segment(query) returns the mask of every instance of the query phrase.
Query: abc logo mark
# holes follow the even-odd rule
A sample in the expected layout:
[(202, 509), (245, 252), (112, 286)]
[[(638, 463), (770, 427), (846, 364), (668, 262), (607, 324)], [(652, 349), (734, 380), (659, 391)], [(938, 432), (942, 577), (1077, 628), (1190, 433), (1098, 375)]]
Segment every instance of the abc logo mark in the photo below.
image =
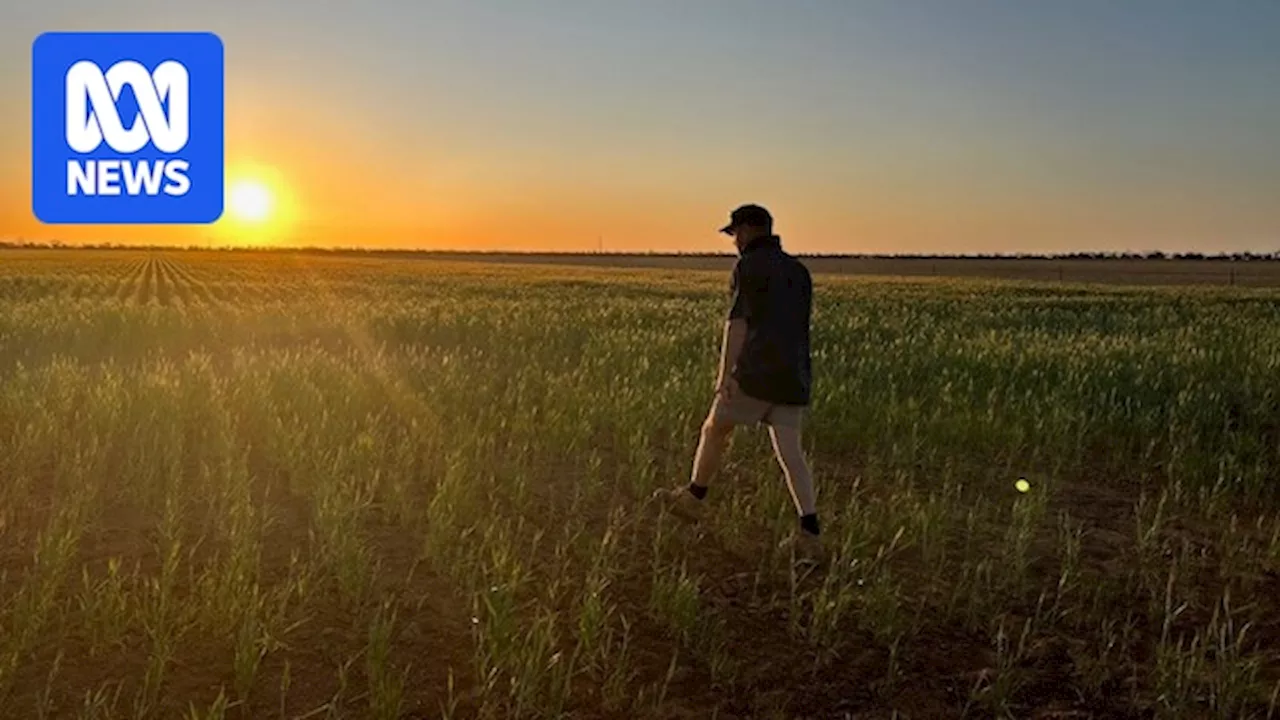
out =
[[(150, 142), (162, 153), (177, 153), (187, 145), (189, 134), (189, 86), (187, 68), (175, 61), (164, 61), (152, 73), (135, 61), (119, 61), (105, 73), (92, 61), (78, 61), (66, 73), (66, 142), (77, 153), (91, 153), (104, 142), (118, 154), (135, 154)], [(163, 192), (174, 196), (186, 194), (191, 186), (186, 175), (190, 163), (181, 159), (153, 161), (105, 160), (69, 160), (67, 164), (67, 194), (116, 195), (123, 191), (129, 195), (155, 195), (160, 191), (162, 178), (167, 180)], [(131, 87), (137, 99), (138, 115), (127, 130), (115, 106), (126, 84)], [(86, 109), (86, 98), (92, 108)], [(163, 103), (168, 99), (167, 113)]]
[(32, 199), (35, 216), (48, 223), (210, 223), (222, 214), (224, 173), (223, 164), (223, 45), (211, 33), (45, 33), (33, 45)]

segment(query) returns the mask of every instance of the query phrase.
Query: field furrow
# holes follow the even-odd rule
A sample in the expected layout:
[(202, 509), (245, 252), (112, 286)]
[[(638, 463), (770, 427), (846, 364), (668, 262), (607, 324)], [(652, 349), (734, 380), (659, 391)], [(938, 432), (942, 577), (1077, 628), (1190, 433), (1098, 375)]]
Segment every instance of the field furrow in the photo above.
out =
[(155, 289), (157, 269), (155, 256), (150, 254), (146, 257), (143, 273), (132, 301), (134, 305), (144, 306), (155, 302)]
[(116, 292), (116, 299), (122, 302), (129, 301), (137, 295), (139, 287), (145, 275), (147, 264), (146, 258), (133, 261), (130, 265), (128, 271), (123, 275)]
[(167, 307), (173, 304), (175, 292), (174, 293), (173, 282), (170, 275), (170, 264), (167, 258), (160, 256), (156, 260), (156, 298), (159, 305)]
[(211, 305), (216, 301), (205, 283), (196, 277), (190, 263), (178, 257), (170, 259), (172, 271), (176, 286), (183, 295), (187, 305)]
[(182, 273), (180, 261), (167, 257), (165, 261), (168, 280), (171, 284), (177, 303), (184, 309), (190, 308), (193, 304), (198, 302), (192, 292), (190, 282)]

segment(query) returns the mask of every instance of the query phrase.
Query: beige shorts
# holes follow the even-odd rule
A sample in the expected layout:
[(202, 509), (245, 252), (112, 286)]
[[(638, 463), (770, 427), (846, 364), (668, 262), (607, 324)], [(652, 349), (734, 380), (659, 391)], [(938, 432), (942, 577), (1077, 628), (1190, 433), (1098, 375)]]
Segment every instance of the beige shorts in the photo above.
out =
[(800, 428), (805, 406), (776, 404), (749, 396), (739, 390), (728, 400), (717, 394), (710, 411), (711, 417), (717, 420), (729, 422), (736, 425), (748, 425), (763, 424), (772, 426)]

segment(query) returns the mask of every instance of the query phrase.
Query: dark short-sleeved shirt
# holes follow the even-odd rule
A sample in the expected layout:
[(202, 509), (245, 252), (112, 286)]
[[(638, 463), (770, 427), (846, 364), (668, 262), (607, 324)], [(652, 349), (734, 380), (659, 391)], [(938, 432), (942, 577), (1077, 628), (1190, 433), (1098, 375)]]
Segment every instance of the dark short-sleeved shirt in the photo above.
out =
[(756, 239), (743, 250), (734, 267), (731, 281), (732, 303), (728, 316), (730, 320), (741, 319), (747, 323), (746, 341), (732, 373), (741, 390), (752, 397), (778, 404), (809, 405), (811, 391), (810, 323), (812, 302), (812, 283), (809, 271), (798, 259), (783, 251), (778, 236)]

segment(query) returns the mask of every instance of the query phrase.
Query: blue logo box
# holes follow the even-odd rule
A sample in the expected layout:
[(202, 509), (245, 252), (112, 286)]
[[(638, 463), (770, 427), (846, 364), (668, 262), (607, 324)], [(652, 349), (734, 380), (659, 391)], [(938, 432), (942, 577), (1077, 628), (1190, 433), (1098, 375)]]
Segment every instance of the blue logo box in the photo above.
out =
[(32, 202), (35, 217), (49, 224), (208, 224), (222, 215), (224, 200), (224, 51), (222, 41), (213, 33), (111, 33), (51, 32), (38, 36), (32, 46)]

